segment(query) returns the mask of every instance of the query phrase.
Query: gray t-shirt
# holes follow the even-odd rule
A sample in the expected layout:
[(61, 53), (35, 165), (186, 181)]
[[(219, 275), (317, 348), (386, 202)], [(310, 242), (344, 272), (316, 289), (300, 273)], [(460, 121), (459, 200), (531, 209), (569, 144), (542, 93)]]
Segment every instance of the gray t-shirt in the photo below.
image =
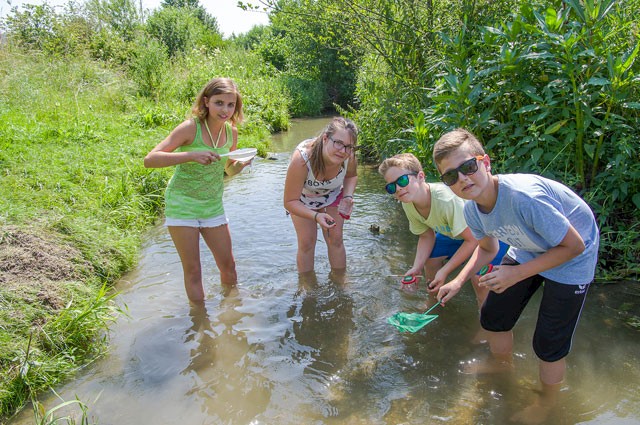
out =
[(590, 208), (578, 195), (562, 184), (540, 176), (529, 174), (507, 174), (498, 176), (499, 183), (496, 204), (492, 211), (487, 214), (480, 212), (475, 202), (467, 201), (464, 208), (464, 213), (467, 223), (476, 239), (481, 239), (486, 236), (494, 237), (509, 245), (508, 255), (519, 263), (526, 263), (559, 244), (566, 235), (570, 224), (576, 229), (584, 241), (585, 249), (580, 255), (558, 266), (540, 273), (544, 277), (560, 283), (576, 285), (590, 283), (594, 277), (599, 244), (599, 231), (593, 214)]

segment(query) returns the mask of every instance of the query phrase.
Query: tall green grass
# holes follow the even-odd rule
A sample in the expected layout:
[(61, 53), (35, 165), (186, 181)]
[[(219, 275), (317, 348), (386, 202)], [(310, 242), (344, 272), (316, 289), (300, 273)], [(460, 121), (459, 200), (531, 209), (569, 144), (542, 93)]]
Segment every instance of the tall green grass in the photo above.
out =
[(20, 408), (40, 391), (58, 382), (90, 358), (101, 353), (108, 324), (118, 314), (111, 304), (113, 294), (108, 291), (108, 285), (134, 264), (141, 232), (154, 221), (162, 204), (161, 196), (166, 176), (145, 170), (140, 162), (147, 150), (167, 132), (164, 128), (144, 129), (132, 123), (136, 120), (123, 118), (135, 113), (131, 84), (119, 72), (81, 58), (56, 60), (0, 49), (0, 194), (0, 228), (7, 226), (67, 244), (80, 251), (79, 272), (76, 279), (50, 282), (65, 308), (57, 310), (37, 302), (38, 297), (30, 292), (28, 284), (0, 289), (3, 313), (0, 317), (1, 342), (0, 357), (0, 416), (6, 416)]
[[(75, 424), (87, 425), (91, 424), (88, 415), (88, 407), (81, 401), (77, 399), (74, 400), (64, 401), (46, 411), (45, 407), (35, 399), (33, 403), (34, 419), (34, 425), (55, 425), (62, 424), (63, 419), (67, 425), (77, 425)], [(68, 415), (63, 417), (56, 416), (61, 409), (67, 409), (70, 407), (77, 407), (80, 411), (80, 417), (77, 419), (73, 416)]]
[(141, 96), (139, 82), (128, 77), (127, 69), (110, 67), (82, 56), (57, 58), (15, 50), (5, 44), (0, 49), (0, 255), (7, 244), (3, 244), (3, 236), (16, 229), (68, 247), (78, 254), (72, 261), (78, 272), (59, 281), (47, 281), (64, 308), (53, 308), (43, 303), (32, 284), (0, 287), (0, 418), (7, 417), (31, 400), (37, 403), (37, 394), (63, 380), (78, 367), (102, 353), (109, 325), (121, 312), (113, 303), (112, 284), (126, 271), (134, 266), (142, 234), (158, 217), (163, 207), (163, 193), (173, 169), (148, 170), (143, 167), (142, 158), (180, 122), (187, 117), (194, 95), (211, 77), (228, 76), (236, 80), (244, 96), (247, 122), (240, 128), (239, 146), (257, 146), (262, 154), (267, 153), (270, 130), (288, 128), (288, 95), (275, 75), (241, 52), (194, 53), (166, 64), (168, 72), (164, 74), (152, 99)]

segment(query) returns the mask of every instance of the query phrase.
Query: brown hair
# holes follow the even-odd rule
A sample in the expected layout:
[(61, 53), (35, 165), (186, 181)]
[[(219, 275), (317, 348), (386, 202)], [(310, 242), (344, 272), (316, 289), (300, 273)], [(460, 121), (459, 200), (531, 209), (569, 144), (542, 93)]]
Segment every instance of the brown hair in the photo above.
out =
[(311, 151), (309, 156), (309, 160), (313, 174), (317, 177), (318, 175), (323, 174), (325, 169), (323, 155), (322, 157), (323, 141), (324, 136), (330, 137), (338, 130), (343, 129), (348, 131), (351, 137), (351, 142), (355, 147), (357, 144), (358, 130), (354, 122), (342, 117), (335, 117), (315, 139), (311, 145)]
[(417, 157), (410, 153), (404, 153), (402, 154), (398, 154), (392, 157), (386, 159), (382, 162), (378, 168), (378, 172), (384, 177), (386, 173), (390, 168), (395, 167), (400, 168), (404, 170), (413, 172), (418, 173), (424, 170), (420, 162)]
[(242, 109), (243, 105), (242, 101), (242, 97), (234, 81), (228, 78), (214, 78), (207, 83), (207, 84), (197, 96), (192, 107), (192, 114), (201, 121), (205, 120), (208, 114), (208, 109), (205, 105), (204, 97), (208, 98), (220, 94), (236, 94), (236, 102), (235, 109), (230, 120), (233, 125), (240, 123), (243, 119), (243, 114)]
[(475, 136), (470, 132), (462, 128), (458, 128), (443, 135), (435, 144), (433, 150), (433, 159), (436, 165), (453, 152), (465, 145), (468, 147), (472, 155), (485, 155), (485, 152), (481, 144)]

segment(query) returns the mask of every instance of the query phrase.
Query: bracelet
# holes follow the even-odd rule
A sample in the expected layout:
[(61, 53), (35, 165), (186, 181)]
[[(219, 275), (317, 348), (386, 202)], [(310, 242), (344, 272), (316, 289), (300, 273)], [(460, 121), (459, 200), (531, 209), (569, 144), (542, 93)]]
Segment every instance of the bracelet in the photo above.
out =
[(315, 223), (316, 221), (317, 223), (317, 217), (319, 213), (320, 212), (315, 212), (315, 214), (313, 218)]
[(343, 199), (346, 198), (353, 198), (353, 196), (351, 195), (345, 195), (344, 194)]

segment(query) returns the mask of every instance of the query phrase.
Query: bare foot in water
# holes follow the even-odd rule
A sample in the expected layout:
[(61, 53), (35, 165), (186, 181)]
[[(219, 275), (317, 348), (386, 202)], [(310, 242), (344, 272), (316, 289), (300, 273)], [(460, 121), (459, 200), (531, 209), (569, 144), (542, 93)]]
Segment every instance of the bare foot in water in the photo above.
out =
[(561, 387), (561, 383), (555, 384), (548, 384), (542, 383), (542, 391), (540, 391), (534, 402), (523, 410), (513, 415), (510, 419), (511, 421), (527, 425), (535, 425), (543, 423), (548, 417), (550, 412), (557, 403)]
[(554, 404), (543, 403), (539, 398), (531, 405), (519, 412), (513, 415), (510, 419), (513, 422), (528, 425), (537, 425), (543, 423), (547, 418)]
[(515, 368), (510, 358), (501, 358), (493, 356), (485, 360), (475, 359), (462, 363), (461, 373), (466, 374), (489, 374), (513, 372)]

